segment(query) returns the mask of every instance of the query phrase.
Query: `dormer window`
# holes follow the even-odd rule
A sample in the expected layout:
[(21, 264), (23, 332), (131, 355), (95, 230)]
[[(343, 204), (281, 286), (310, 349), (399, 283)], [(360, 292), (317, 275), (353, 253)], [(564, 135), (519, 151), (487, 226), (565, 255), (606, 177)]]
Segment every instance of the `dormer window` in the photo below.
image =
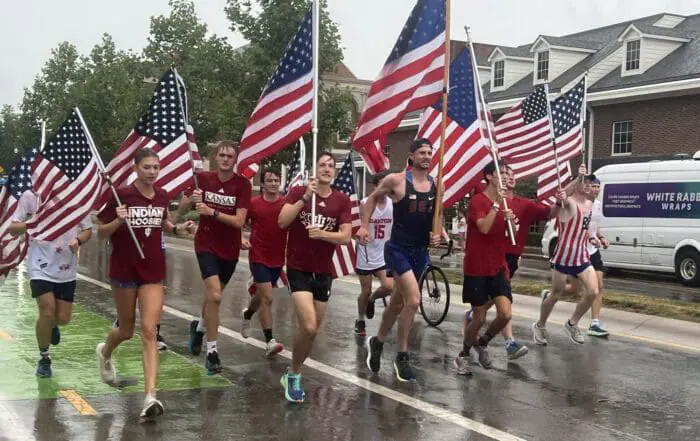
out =
[(537, 71), (536, 76), (537, 80), (547, 81), (549, 73), (549, 50), (543, 51), (537, 53)]
[(504, 68), (505, 60), (501, 60), (494, 63), (493, 76), (493, 87), (495, 88), (504, 87), (504, 72), (505, 74)]
[(626, 50), (625, 71), (629, 72), (632, 71), (636, 71), (640, 69), (640, 60), (641, 44), (641, 40), (631, 40), (626, 43)]

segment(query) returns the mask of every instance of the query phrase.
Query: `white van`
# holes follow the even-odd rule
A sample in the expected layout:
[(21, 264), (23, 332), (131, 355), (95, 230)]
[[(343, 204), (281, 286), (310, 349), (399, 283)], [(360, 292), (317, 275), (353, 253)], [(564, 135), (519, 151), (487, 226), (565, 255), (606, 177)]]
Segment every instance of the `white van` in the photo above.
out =
[[(601, 182), (601, 191), (599, 197), (603, 205), (603, 219), (601, 227), (610, 244), (608, 250), (601, 250), (605, 267), (674, 273), (681, 283), (700, 286), (700, 150), (690, 159), (683, 159), (612, 165), (604, 166), (594, 173)], [(545, 257), (550, 257), (556, 243), (556, 233), (548, 222), (542, 241), (542, 250)]]

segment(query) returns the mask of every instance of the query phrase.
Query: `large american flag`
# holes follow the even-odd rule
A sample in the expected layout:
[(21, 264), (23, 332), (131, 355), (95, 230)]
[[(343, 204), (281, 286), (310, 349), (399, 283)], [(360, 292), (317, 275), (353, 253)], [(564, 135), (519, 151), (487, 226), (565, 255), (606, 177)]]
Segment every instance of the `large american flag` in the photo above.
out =
[[(106, 172), (116, 188), (131, 184), (136, 177), (132, 167), (134, 157), (137, 151), (143, 148), (151, 148), (159, 154), (161, 170), (155, 185), (162, 187), (171, 198), (191, 186), (194, 173), (191, 161), (201, 169), (201, 158), (198, 152), (193, 130), (187, 119), (186, 94), (184, 80), (171, 68), (161, 78), (150, 102), (148, 110), (138, 121), (106, 168)], [(102, 188), (96, 206), (99, 210), (112, 195), (106, 182)]]
[[(465, 48), (461, 54), (454, 60), (450, 68), (450, 85), (448, 97), (446, 137), (443, 166), (443, 183), (445, 188), (443, 203), (446, 208), (455, 204), (471, 191), (481, 178), (483, 168), (491, 161), (488, 141), (483, 135), (482, 126), (486, 123), (479, 118), (480, 108), (478, 94), (479, 86), (476, 82), (469, 50)], [(433, 160), (431, 174), (437, 176), (439, 157), (439, 149), (442, 142), (442, 99), (427, 109), (422, 116), (417, 138), (426, 138), (433, 143)]]
[(9, 233), (9, 228), (19, 200), (24, 192), (32, 189), (32, 178), (31, 167), (40, 149), (38, 144), (23, 154), (18, 163), (13, 166), (8, 175), (7, 181), (0, 191), (0, 277), (4, 277), (24, 259), (28, 246), (27, 235), (15, 237)]
[(377, 78), (372, 85), (353, 140), (353, 147), (359, 151), (370, 148), (376, 140), (380, 140), (398, 126), (402, 118), (406, 113), (432, 105), (440, 97), (443, 88), (445, 55), (446, 0), (418, 0), (386, 62)]
[(375, 174), (385, 170), (388, 170), (390, 166), (390, 159), (385, 155), (384, 146), (386, 142), (386, 136), (382, 136), (379, 140), (378, 138), (368, 145), (363, 146), (359, 148), (354, 148), (360, 155), (371, 173)]
[[(332, 188), (342, 192), (349, 196), (352, 206), (351, 211), (352, 227), (353, 235), (361, 225), (359, 209), (359, 203), (356, 188), (354, 169), (354, 161), (350, 152), (343, 166), (332, 184)], [(335, 279), (355, 272), (356, 256), (355, 243), (351, 240), (349, 244), (341, 245), (337, 245), (332, 260), (332, 274)]]
[(288, 45), (282, 58), (264, 90), (248, 122), (241, 141), (237, 171), (249, 179), (258, 171), (258, 163), (292, 143), (312, 128), (313, 104), (313, 67), (312, 8), (310, 8), (303, 20), (296, 34)]
[(98, 195), (99, 190), (103, 183), (98, 161), (90, 147), (86, 130), (74, 109), (65, 121), (48, 141), (45, 148), (38, 154), (32, 166), (33, 191), (39, 201), (37, 211), (27, 224), (28, 234), (37, 240), (52, 241), (74, 228), (88, 215)]
[(305, 144), (302, 137), (299, 140), (298, 146), (292, 159), (287, 169), (287, 177), (284, 190), (285, 195), (290, 189), (299, 186), (303, 186), (305, 181)]

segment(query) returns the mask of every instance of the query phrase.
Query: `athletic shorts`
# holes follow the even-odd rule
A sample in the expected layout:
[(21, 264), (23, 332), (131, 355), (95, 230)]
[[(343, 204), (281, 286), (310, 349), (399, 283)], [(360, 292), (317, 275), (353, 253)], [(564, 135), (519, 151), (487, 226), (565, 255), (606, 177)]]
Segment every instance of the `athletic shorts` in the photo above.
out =
[(587, 262), (582, 265), (578, 266), (566, 266), (557, 264), (553, 264), (553, 269), (563, 274), (570, 275), (568, 276), (576, 277), (590, 267), (591, 267), (591, 262)]
[(288, 268), (287, 274), (290, 292), (293, 293), (302, 291), (311, 292), (315, 301), (324, 302), (328, 302), (331, 294), (332, 280), (331, 276), (327, 274), (306, 272)]
[(270, 283), (274, 285), (279, 279), (283, 267), (269, 267), (263, 264), (259, 263), (251, 263), (249, 264), (251, 273), (252, 273), (254, 282), (259, 284), (266, 283)]
[(30, 280), (30, 286), (33, 298), (37, 298), (49, 292), (53, 293), (55, 299), (71, 303), (74, 303), (74, 295), (76, 287), (76, 281), (72, 281), (60, 283), (37, 279)]
[(600, 272), (602, 272), (604, 269), (601, 253), (598, 251), (591, 255), (590, 256), (591, 265), (594, 267), (595, 271)]
[(411, 269), (418, 281), (430, 262), (428, 248), (407, 248), (389, 241), (385, 245), (384, 255), (387, 268), (395, 275), (400, 276)]
[(494, 276), (474, 276), (464, 275), (463, 289), (462, 296), (463, 303), (470, 303), (473, 307), (482, 306), (488, 303), (489, 301), (501, 296), (505, 296), (512, 302), (511, 284), (509, 279), (506, 274), (506, 270), (502, 269), (499, 273)]
[(206, 252), (196, 254), (201, 274), (203, 280), (213, 276), (218, 276), (221, 284), (223, 285), (227, 285), (236, 269), (237, 260), (224, 260), (217, 258), (214, 254)]
[(386, 265), (370, 270), (360, 269), (361, 268), (356, 268), (356, 274), (360, 276), (369, 276), (373, 275), (376, 276), (378, 272), (382, 271), (386, 271), (387, 277), (392, 277), (392, 273), (389, 269), (388, 271)]
[(144, 285), (149, 284), (157, 284), (163, 282), (146, 282), (139, 280), (121, 281), (113, 279), (110, 279), (110, 282), (113, 287), (125, 289), (135, 289), (139, 288)]
[(506, 254), (506, 261), (509, 269), (509, 273), (511, 280), (519, 267), (518, 263), (520, 258), (520, 256), (513, 254)]

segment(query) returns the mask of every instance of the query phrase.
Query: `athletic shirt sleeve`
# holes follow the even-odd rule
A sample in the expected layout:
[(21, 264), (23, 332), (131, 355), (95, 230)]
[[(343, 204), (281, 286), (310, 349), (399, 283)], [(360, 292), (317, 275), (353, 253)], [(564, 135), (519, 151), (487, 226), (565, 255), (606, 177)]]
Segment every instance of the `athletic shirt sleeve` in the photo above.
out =
[(341, 210), (338, 221), (339, 225), (348, 224), (352, 224), (352, 217), (351, 213), (352, 207), (352, 203), (350, 199), (346, 194), (342, 194), (344, 200), (341, 206)]
[(289, 191), (285, 199), (285, 203), (288, 204), (294, 204), (300, 200), (304, 194), (307, 188), (303, 187), (299, 186), (300, 187), (295, 187), (290, 190)]
[(240, 192), (236, 204), (236, 208), (246, 209), (250, 209), (251, 204), (252, 186), (250, 182), (246, 179), (240, 175)]
[(468, 213), (469, 218), (468, 223), (476, 226), (476, 222), (480, 219), (485, 218), (488, 214), (491, 208), (492, 204), (488, 204), (489, 199), (481, 194), (482, 196), (471, 198), (473, 199), (470, 205)]
[(37, 201), (36, 197), (32, 191), (28, 190), (22, 194), (18, 203), (17, 208), (11, 218), (11, 222), (20, 222), (24, 223), (29, 219), (31, 215), (35, 213), (37, 208)]
[(98, 215), (98, 219), (102, 224), (106, 224), (111, 222), (118, 217), (116, 213), (117, 203), (115, 197), (112, 195), (103, 209)]
[(550, 207), (545, 204), (538, 202), (529, 201), (528, 208), (531, 214), (530, 219), (534, 221), (548, 220), (550, 213)]

